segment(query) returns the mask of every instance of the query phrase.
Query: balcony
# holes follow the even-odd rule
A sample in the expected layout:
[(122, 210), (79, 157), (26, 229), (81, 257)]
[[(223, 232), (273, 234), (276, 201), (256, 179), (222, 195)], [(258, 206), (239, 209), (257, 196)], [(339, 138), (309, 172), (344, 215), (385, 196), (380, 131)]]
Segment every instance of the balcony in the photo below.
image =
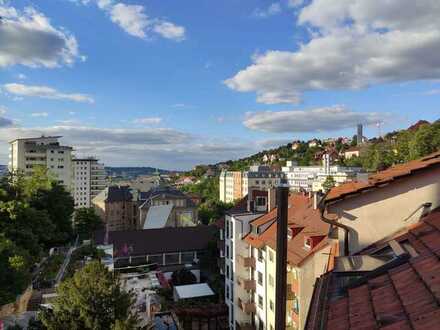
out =
[(241, 255), (238, 256), (238, 261), (243, 267), (247, 268), (252, 267), (250, 268), (255, 268), (256, 266), (256, 262), (254, 257), (245, 257)]
[(236, 278), (238, 279), (239, 284), (244, 290), (249, 291), (255, 291), (256, 289), (256, 281), (254, 280), (248, 279), (244, 279), (240, 277)]
[(239, 298), (238, 297), (238, 301), (237, 301), (239, 306), (242, 310), (244, 313), (248, 314), (252, 313), (256, 313), (256, 308), (255, 303), (254, 303), (250, 301), (244, 301)]

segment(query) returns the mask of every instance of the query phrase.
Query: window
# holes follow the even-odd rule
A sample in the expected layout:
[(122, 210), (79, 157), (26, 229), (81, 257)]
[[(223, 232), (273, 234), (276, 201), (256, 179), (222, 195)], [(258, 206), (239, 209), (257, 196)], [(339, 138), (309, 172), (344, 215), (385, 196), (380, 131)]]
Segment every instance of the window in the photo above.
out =
[(260, 295), (258, 295), (258, 304), (259, 308), (263, 308), (263, 297)]
[(258, 196), (256, 199), (256, 206), (265, 206), (266, 204), (266, 198), (264, 197)]
[(274, 287), (274, 279), (272, 275), (270, 273), (268, 277), (269, 286)]
[(262, 273), (258, 271), (258, 283), (261, 287), (263, 284), (263, 275)]
[(306, 236), (304, 243), (304, 247), (307, 249), (311, 249), (312, 245), (312, 240), (311, 238), (307, 238)]
[(269, 303), (269, 307), (271, 311), (274, 311), (274, 304), (272, 300), (270, 300)]
[(258, 261), (262, 262), (263, 260), (263, 253), (261, 249), (258, 249)]
[(273, 262), (273, 258), (274, 258), (273, 252), (269, 250), (269, 261)]

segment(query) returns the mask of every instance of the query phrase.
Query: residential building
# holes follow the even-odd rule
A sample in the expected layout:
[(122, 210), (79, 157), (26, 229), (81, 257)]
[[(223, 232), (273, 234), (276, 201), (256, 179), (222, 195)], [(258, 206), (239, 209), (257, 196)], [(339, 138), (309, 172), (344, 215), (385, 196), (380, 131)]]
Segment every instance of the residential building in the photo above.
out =
[(176, 187), (181, 187), (186, 185), (193, 184), (197, 182), (197, 178), (196, 178), (192, 176), (184, 176), (177, 179), (175, 183)]
[(92, 157), (87, 158), (73, 158), (74, 178), (74, 187), (73, 194), (75, 206), (76, 208), (85, 207), (91, 207), (91, 200), (95, 197), (105, 188), (107, 183), (104, 165), (99, 163), (97, 159)]
[(133, 230), (138, 228), (139, 211), (138, 192), (129, 188), (128, 186), (108, 186), (92, 199), (92, 204), (98, 214), (104, 223), (108, 231)]
[(328, 215), (336, 225), (334, 235), (339, 239), (340, 255), (355, 254), (375, 242), (394, 234), (409, 224), (417, 223), (425, 213), (440, 206), (440, 151), (423, 158), (394, 166), (371, 176), (366, 180), (351, 182), (333, 188), (326, 197), (325, 204)]
[(354, 146), (344, 151), (344, 157), (345, 159), (349, 159), (353, 157), (359, 157), (360, 155), (361, 148), (358, 146)]
[(9, 142), (10, 146), (9, 151), (9, 162), (8, 167), (11, 172), (21, 171), (26, 175), (31, 175), (36, 167), (43, 167), (48, 169), (49, 173), (55, 177), (62, 186), (71, 192), (73, 181), (72, 147), (60, 145), (59, 140), (62, 136), (42, 136), (37, 138), (21, 138)]
[(216, 226), (195, 226), (197, 227), (162, 228), (158, 229), (138, 230), (127, 230), (110, 232), (100, 231), (96, 236), (96, 243), (113, 247), (113, 256), (114, 268), (151, 264), (157, 264), (161, 270), (166, 270), (168, 266), (174, 270), (185, 267), (185, 265), (197, 265), (203, 254), (208, 250), (210, 242), (214, 240), (217, 230)]
[(295, 151), (299, 149), (301, 145), (301, 141), (293, 141), (291, 147), (291, 149)]
[(308, 144), (309, 148), (312, 148), (320, 146), (320, 141), (316, 139), (311, 139), (313, 140), (308, 141)]
[[(318, 277), (327, 271), (336, 253), (336, 249), (332, 240), (327, 238), (330, 226), (321, 220), (316, 199), (305, 194), (298, 193), (289, 195), (288, 217), (287, 256), (287, 296), (286, 316), (288, 329), (303, 329), (313, 292), (313, 285)], [(266, 214), (250, 221), (249, 233), (240, 240), (249, 245), (248, 254), (242, 256), (243, 264), (248, 266), (247, 276), (242, 279), (245, 284), (247, 280), (253, 281), (249, 292), (251, 296), (250, 300), (255, 302), (255, 311), (248, 325), (253, 326), (257, 329), (275, 329), (275, 321), (276, 301), (275, 290), (277, 278), (276, 269), (277, 249), (277, 207)], [(245, 264), (248, 259), (252, 260)]]
[(279, 171), (273, 171), (270, 166), (255, 165), (250, 167), (248, 171), (241, 172), (239, 171), (222, 171), (219, 180), (220, 200), (224, 202), (234, 202), (246, 196), (253, 190), (266, 190), (278, 186), (284, 178), (284, 174)]
[(322, 185), (329, 176), (333, 177), (337, 186), (348, 181), (352, 181), (357, 178), (358, 174), (362, 172), (362, 168), (352, 167), (347, 167), (336, 165), (331, 165), (330, 161), (330, 157), (328, 154), (324, 154), (322, 160), (322, 166), (297, 166), (295, 162), (289, 161), (286, 162), (286, 166), (282, 167), (282, 171), (285, 175), (289, 186), (292, 191), (300, 191), (315, 192), (322, 191), (323, 189)]
[(187, 195), (181, 191), (168, 186), (161, 186), (150, 189), (148, 192), (141, 192), (139, 195), (139, 199), (141, 203), (139, 210), (139, 228), (148, 229), (168, 227), (175, 227), (196, 226), (198, 223), (198, 216), (197, 205), (193, 200), (192, 196)]
[[(438, 210), (434, 210), (424, 217), (418, 223), (407, 226), (398, 234), (376, 242), (368, 246), (357, 254), (349, 257), (343, 256), (335, 258), (335, 265), (333, 270), (321, 276), (316, 282), (305, 329), (309, 330), (340, 329), (438, 329), (440, 322), (439, 287), (439, 279), (440, 261), (438, 256), (440, 249), (440, 214)], [(411, 208), (403, 207), (408, 212)]]

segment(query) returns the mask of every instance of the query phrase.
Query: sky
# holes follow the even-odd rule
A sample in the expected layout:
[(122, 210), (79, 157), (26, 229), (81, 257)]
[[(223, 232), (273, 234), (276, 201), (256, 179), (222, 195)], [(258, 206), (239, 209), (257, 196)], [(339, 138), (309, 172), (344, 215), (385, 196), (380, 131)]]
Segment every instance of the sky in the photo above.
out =
[(436, 0), (283, 0), (277, 1), (255, 0), (192, 0), (0, 0), (0, 164), (8, 164), (8, 141), (18, 137), (34, 137), (42, 134), (63, 136), (61, 143), (74, 146), (76, 156), (96, 156), (109, 166), (148, 166), (180, 170), (202, 163), (213, 163), (244, 156), (298, 139), (352, 136), (358, 123), (364, 124), (366, 135), (372, 137), (384, 132), (405, 128), (422, 118), (431, 121), (440, 119), (440, 2)]

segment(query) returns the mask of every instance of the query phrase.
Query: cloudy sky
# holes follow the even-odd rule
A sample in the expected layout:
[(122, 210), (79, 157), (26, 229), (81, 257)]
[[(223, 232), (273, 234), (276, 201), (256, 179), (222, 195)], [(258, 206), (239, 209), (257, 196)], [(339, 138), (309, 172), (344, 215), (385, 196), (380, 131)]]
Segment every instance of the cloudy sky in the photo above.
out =
[(419, 119), (437, 120), (440, 114), (440, 0), (310, 0), (183, 1), (179, 0), (0, 0), (0, 164), (7, 164), (8, 141), (14, 138), (53, 134), (62, 135), (64, 143), (73, 145), (78, 156), (95, 155), (108, 165), (151, 166), (172, 169), (186, 169), (198, 163), (209, 163), (239, 157), (298, 138), (352, 136), (357, 123), (364, 123), (369, 137), (379, 134), (376, 125), (380, 121), (383, 132), (406, 127)]

